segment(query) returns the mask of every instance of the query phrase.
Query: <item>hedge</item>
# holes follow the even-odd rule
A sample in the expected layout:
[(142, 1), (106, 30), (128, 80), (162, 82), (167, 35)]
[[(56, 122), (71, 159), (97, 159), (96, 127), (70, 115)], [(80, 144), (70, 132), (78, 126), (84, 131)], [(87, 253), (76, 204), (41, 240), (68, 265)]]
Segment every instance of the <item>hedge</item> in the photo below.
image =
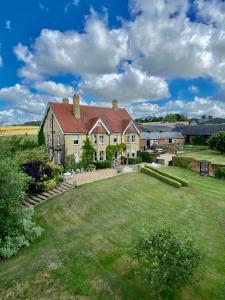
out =
[(167, 183), (172, 186), (179, 188), (181, 187), (181, 183), (169, 178), (162, 175), (156, 172), (151, 169), (147, 168), (141, 168), (141, 172), (142, 172), (149, 175), (154, 177), (166, 183)]
[(184, 157), (174, 156), (172, 160), (172, 165), (174, 166), (181, 167), (187, 169), (191, 169), (192, 158), (186, 157)]
[(142, 158), (142, 162), (152, 163), (157, 158), (157, 154), (151, 153), (144, 151), (139, 150), (137, 153), (137, 156)]
[(107, 160), (103, 160), (105, 161), (98, 161), (93, 163), (96, 167), (96, 169), (100, 169), (111, 168), (112, 166), (112, 165), (111, 161)]
[(165, 173), (164, 172), (154, 168), (150, 166), (145, 166), (145, 167), (154, 171), (163, 176), (167, 177), (180, 183), (182, 183), (180, 184), (184, 187), (186, 187), (190, 184), (188, 182), (178, 177)]
[(225, 167), (224, 167), (220, 166), (222, 167), (217, 167), (215, 173), (215, 177), (218, 179), (225, 179)]
[(128, 164), (138, 164), (142, 163), (142, 158), (141, 157), (138, 157), (134, 158), (127, 158), (128, 160)]

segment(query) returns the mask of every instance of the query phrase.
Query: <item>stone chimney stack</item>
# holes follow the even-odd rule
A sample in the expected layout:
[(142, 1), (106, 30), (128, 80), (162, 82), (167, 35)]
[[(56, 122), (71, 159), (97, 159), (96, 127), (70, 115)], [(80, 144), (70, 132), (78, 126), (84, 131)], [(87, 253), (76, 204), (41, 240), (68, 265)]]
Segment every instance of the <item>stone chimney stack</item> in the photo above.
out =
[(118, 111), (118, 100), (114, 99), (112, 101), (112, 108), (114, 111)]
[(69, 99), (67, 98), (63, 98), (62, 101), (62, 103), (67, 104), (69, 104)]
[(74, 94), (73, 99), (73, 113), (76, 119), (80, 119), (80, 98), (78, 94)]

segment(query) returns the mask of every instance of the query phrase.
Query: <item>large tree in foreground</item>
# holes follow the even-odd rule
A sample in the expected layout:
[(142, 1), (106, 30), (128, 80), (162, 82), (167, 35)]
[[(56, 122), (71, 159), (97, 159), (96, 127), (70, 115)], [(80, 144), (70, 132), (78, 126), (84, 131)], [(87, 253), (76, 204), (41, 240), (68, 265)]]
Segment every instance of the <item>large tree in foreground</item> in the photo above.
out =
[(160, 295), (172, 293), (174, 289), (181, 287), (186, 284), (189, 283), (193, 276), (196, 269), (201, 262), (202, 256), (199, 250), (195, 247), (193, 242), (189, 239), (182, 238), (178, 237), (170, 231), (166, 229), (162, 229), (151, 233), (148, 238), (141, 238), (137, 244), (135, 250), (135, 255), (139, 263), (139, 272), (142, 277), (144, 276), (145, 280), (149, 285), (154, 293)]
[(222, 153), (225, 153), (225, 131), (221, 132), (219, 132), (215, 134), (210, 137), (208, 143), (209, 141), (209, 145), (210, 149), (218, 151)]

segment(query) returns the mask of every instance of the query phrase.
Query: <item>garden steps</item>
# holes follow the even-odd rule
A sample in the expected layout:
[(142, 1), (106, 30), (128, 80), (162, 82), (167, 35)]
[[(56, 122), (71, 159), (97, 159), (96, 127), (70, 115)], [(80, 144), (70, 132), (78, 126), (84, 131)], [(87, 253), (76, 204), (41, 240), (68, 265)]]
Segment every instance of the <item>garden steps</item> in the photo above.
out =
[(31, 195), (23, 200), (22, 205), (23, 207), (27, 207), (34, 206), (52, 197), (60, 194), (73, 187), (73, 185), (68, 183), (66, 183), (64, 182), (52, 189), (47, 192), (43, 192), (40, 194)]

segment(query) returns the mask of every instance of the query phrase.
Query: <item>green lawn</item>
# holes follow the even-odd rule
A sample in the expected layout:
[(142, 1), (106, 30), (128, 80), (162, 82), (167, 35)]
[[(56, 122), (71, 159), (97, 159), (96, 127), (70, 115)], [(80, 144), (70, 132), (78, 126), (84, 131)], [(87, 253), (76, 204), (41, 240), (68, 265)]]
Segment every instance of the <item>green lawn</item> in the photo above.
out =
[(184, 152), (178, 155), (184, 157), (189, 157), (193, 158), (197, 160), (206, 160), (216, 164), (224, 164), (225, 166), (225, 155), (220, 153), (219, 152), (208, 149), (207, 147), (190, 146), (188, 147), (184, 147)]
[(187, 170), (171, 167), (164, 170), (190, 181), (190, 187), (179, 189), (172, 187), (144, 174), (138, 173), (123, 175), (109, 179), (85, 185), (66, 192), (47, 201), (36, 207), (36, 218), (38, 222), (45, 230), (41, 238), (29, 248), (22, 251), (18, 256), (0, 263), (0, 299), (67, 299), (127, 299), (132, 300), (153, 299), (148, 288), (135, 273), (135, 265), (130, 252), (130, 247), (142, 231), (162, 224), (167, 225), (179, 232), (184, 231), (193, 236), (199, 246), (205, 254), (205, 261), (194, 283), (177, 292), (171, 299), (213, 299), (218, 299), (218, 291), (220, 283), (225, 279), (225, 185), (224, 181), (199, 176)]

